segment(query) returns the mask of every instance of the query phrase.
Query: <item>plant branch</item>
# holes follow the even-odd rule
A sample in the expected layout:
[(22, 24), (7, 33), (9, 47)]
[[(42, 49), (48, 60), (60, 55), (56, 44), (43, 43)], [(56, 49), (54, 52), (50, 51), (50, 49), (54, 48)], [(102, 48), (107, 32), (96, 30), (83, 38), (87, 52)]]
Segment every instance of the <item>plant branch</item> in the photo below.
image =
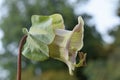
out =
[(19, 50), (17, 51), (19, 51), (18, 55), (17, 68), (17, 80), (21, 80), (21, 58), (22, 48), (26, 40), (27, 36), (28, 35), (24, 35), (21, 40), (19, 44)]

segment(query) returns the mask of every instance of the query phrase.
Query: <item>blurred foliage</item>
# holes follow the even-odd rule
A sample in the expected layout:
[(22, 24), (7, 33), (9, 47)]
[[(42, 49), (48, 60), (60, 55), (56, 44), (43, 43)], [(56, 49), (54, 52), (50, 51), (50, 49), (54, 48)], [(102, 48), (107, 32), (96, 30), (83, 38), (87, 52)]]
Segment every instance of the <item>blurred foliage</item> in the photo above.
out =
[(114, 37), (115, 40), (113, 44), (116, 46), (120, 46), (120, 36), (119, 38), (120, 34), (120, 26), (117, 27), (111, 31), (110, 32), (109, 34)]
[[(38, 73), (40, 73), (39, 75), (38, 74), (36, 76), (34, 70), (32, 66), (30, 66), (22, 72), (22, 80), (77, 80), (77, 78), (75, 76), (71, 76), (68, 74), (68, 71), (65, 70), (49, 70), (42, 73), (38, 72)], [(39, 70), (36, 70), (39, 71)], [(28, 74), (26, 75), (26, 74)], [(36, 73), (37, 73), (37, 72)]]
[(120, 26), (119, 26), (115, 28), (109, 32), (110, 35), (114, 37), (114, 42), (107, 47), (109, 48), (107, 52), (108, 56), (109, 57), (105, 59), (107, 60), (100, 59), (96, 61), (91, 61), (89, 62), (87, 67), (85, 69), (84, 74), (87, 76), (88, 80), (120, 80), (120, 61), (119, 63), (120, 59), (120, 36), (119, 38), (120, 32)]
[[(90, 27), (89, 25), (85, 25), (85, 29), (84, 46), (82, 50), (83, 52), (87, 52), (87, 61), (88, 65), (86, 67), (82, 68), (77, 68), (75, 74), (76, 72), (75, 76), (71, 77), (68, 74), (67, 66), (63, 63), (56, 60), (50, 59), (44, 62), (37, 62), (31, 61), (27, 59), (24, 57), (22, 57), (22, 69), (23, 67), (22, 76), (24, 79), (21, 80), (59, 80), (57, 79), (64, 80), (113, 80), (120, 80), (120, 74), (119, 72), (120, 68), (117, 66), (120, 66), (119, 62), (118, 61), (120, 58), (119, 51), (120, 53), (120, 36), (119, 38), (120, 31), (120, 27), (118, 27), (118, 29), (111, 31), (110, 34), (115, 38), (115, 42), (113, 44), (105, 46), (105, 44), (102, 39), (100, 34), (96, 31), (95, 27)], [(4, 0), (4, 4), (3, 5), (7, 7), (8, 11), (8, 14), (2, 18), (2, 23), (1, 21), (0, 27), (4, 32), (4, 36), (2, 40), (4, 48), (5, 48), (5, 53), (1, 55), (0, 56), (0, 66), (1, 66), (10, 71), (10, 74), (8, 78), (11, 80), (15, 80), (16, 79), (17, 55), (17, 50), (18, 44), (20, 40), (23, 35), (22, 30), (23, 27), (27, 27), (28, 29), (31, 25), (31, 21), (30, 20), (32, 15), (36, 14), (37, 15), (50, 15), (54, 13), (58, 13), (62, 14), (65, 21), (66, 29), (73, 29), (74, 25), (78, 24), (77, 23), (77, 15), (74, 14), (74, 10), (72, 6), (70, 6), (66, 1), (68, 0)], [(82, 16), (86, 24), (86, 19), (90, 18), (90, 16), (86, 15), (82, 15)], [(36, 70), (40, 70), (41, 71), (37, 74), (36, 75)], [(80, 1), (84, 1), (82, 0), (78, 0), (78, 2)], [(110, 55), (109, 57), (107, 56)]]
[(87, 64), (90, 65), (86, 68), (84, 73), (88, 76), (88, 80), (120, 80), (120, 62), (119, 64), (120, 58), (120, 47), (116, 48), (115, 49), (112, 53), (107, 60), (107, 61), (100, 60), (96, 61), (92, 61)]

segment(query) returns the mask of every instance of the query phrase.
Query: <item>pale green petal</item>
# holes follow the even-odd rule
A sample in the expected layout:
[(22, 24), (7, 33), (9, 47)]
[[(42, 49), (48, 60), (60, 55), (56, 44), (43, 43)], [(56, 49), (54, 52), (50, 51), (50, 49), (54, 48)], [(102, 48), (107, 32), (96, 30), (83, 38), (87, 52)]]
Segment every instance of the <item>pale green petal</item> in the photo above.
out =
[(60, 58), (60, 50), (59, 52), (60, 47), (53, 42), (53, 44), (52, 42), (49, 46), (48, 44), (49, 50), (49, 55), (50, 57), (55, 59)]
[(65, 29), (64, 22), (62, 16), (59, 14), (54, 14), (50, 16), (53, 20), (52, 21), (52, 28), (55, 29)]
[(69, 61), (64, 62), (67, 64), (69, 70), (69, 74), (72, 75), (73, 75), (73, 72), (75, 68), (74, 64)]
[(64, 30), (60, 29), (56, 29), (58, 30), (55, 30), (55, 34), (56, 34), (55, 38), (52, 44), (49, 45), (50, 53), (50, 57), (54, 58), (55, 59), (59, 60), (67, 64), (67, 67), (68, 65), (70, 75), (73, 75), (74, 65), (73, 63), (69, 61), (69, 51), (68, 50), (70, 39), (72, 32), (73, 31)]
[[(50, 53), (50, 55), (51, 57), (59, 60), (62, 61), (67, 64), (67, 67), (68, 65), (70, 75), (73, 75), (73, 71), (76, 65), (76, 61), (77, 51), (81, 49), (83, 45), (83, 35), (84, 29), (83, 27), (84, 23), (81, 17), (78, 18), (78, 23), (72, 31), (70, 31), (62, 29), (56, 29), (55, 32), (55, 38), (51, 45), (49, 45)], [(81, 65), (80, 63), (77, 65)]]
[(69, 52), (69, 58), (71, 62), (75, 65), (76, 63), (76, 59), (77, 53), (80, 49), (81, 51), (82, 46), (83, 48), (83, 43), (84, 29), (84, 23), (82, 18), (80, 17), (78, 17), (78, 24), (76, 25), (72, 31), (72, 34), (70, 39)]
[[(41, 26), (42, 27), (42, 25), (48, 25), (45, 23), (48, 22), (50, 20), (50, 17), (49, 16), (32, 15), (32, 17), (31, 17), (32, 26), (40, 24), (39, 26)], [(41, 24), (43, 24), (41, 25)], [(44, 27), (44, 26), (43, 27)]]
[[(68, 49), (67, 49), (67, 46), (69, 41), (69, 38), (72, 32), (71, 31), (63, 30), (62, 29), (57, 29), (57, 30), (55, 30), (55, 34), (57, 35), (55, 36), (53, 43), (51, 44), (50, 45), (49, 48), (50, 48), (50, 53), (51, 55), (55, 55), (58, 54), (58, 56), (61, 56), (59, 58), (62, 58), (63, 59), (63, 58), (65, 59), (68, 60)], [(55, 50), (53, 50), (53, 46), (57, 46), (54, 48)], [(57, 48), (57, 51), (56, 51), (56, 48)], [(58, 47), (58, 48), (57, 47)], [(53, 52), (54, 51), (54, 52)], [(55, 51), (56, 51), (56, 52)], [(54, 58), (54, 57), (53, 57)]]
[(48, 59), (49, 55), (49, 53), (48, 55), (49, 50), (46, 44), (42, 43), (43, 42), (38, 41), (32, 36), (28, 35), (27, 38), (26, 42), (23, 49), (22, 54), (26, 57), (32, 60), (41, 61)]
[(51, 28), (52, 24), (52, 19), (48, 16), (41, 16), (33, 15), (32, 18), (32, 27), (30, 29), (29, 33), (38, 38), (35, 38), (46, 44), (50, 44), (54, 39), (55, 35), (52, 26)]
[(56, 29), (55, 32), (55, 36), (56, 34), (55, 38), (54, 43), (60, 46), (61, 47), (67, 48), (68, 44), (70, 40), (69, 39), (72, 33), (71, 31), (60, 29)]
[(29, 33), (36, 37), (37, 39), (46, 44), (50, 44), (54, 39), (55, 35), (52, 28), (49, 27), (45, 29), (42, 29), (38, 27), (31, 27)]
[(31, 21), (32, 19), (32, 26), (29, 31), (28, 33), (27, 29), (23, 29), (23, 32), (27, 35), (27, 39), (23, 49), (22, 54), (26, 57), (33, 60), (42, 61), (48, 58), (49, 56), (49, 50), (47, 45), (51, 43), (54, 39), (55, 35), (52, 26), (51, 28), (52, 24), (52, 18), (48, 17), (50, 16), (45, 16), (33, 15)]
[[(49, 48), (50, 52), (49, 50), (50, 56), (51, 57), (57, 59), (63, 59), (67, 58), (68, 60), (68, 53), (65, 53), (66, 48), (65, 48), (67, 44), (67, 40), (69, 39), (67, 39), (71, 32), (66, 30), (58, 29), (56, 29), (55, 32), (55, 37), (53, 42), (51, 42), (53, 43), (49, 45)], [(62, 56), (63, 56), (63, 57), (62, 58)]]
[(79, 17), (78, 20), (78, 24), (74, 27), (72, 36), (71, 36), (70, 49), (73, 49), (78, 51), (79, 50), (83, 47), (83, 43), (84, 29), (84, 23), (81, 17)]

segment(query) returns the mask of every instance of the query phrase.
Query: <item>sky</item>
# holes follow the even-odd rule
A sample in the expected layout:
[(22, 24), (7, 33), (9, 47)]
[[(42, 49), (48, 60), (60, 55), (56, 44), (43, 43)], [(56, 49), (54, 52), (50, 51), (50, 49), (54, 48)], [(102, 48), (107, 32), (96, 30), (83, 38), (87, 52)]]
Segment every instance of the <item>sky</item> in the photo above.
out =
[[(103, 40), (107, 43), (112, 43), (114, 39), (110, 36), (108, 35), (108, 31), (116, 28), (117, 25), (120, 25), (120, 18), (117, 16), (116, 11), (118, 7), (119, 3), (119, 0), (87, 0), (89, 1), (83, 4), (79, 3), (79, 4), (75, 6), (75, 13), (79, 15), (82, 14), (86, 13), (90, 15), (91, 17), (92, 15), (92, 20), (91, 18), (88, 22), (89, 25), (94, 26), (95, 26), (97, 30), (102, 36)], [(70, 0), (74, 2), (76, 0)]]

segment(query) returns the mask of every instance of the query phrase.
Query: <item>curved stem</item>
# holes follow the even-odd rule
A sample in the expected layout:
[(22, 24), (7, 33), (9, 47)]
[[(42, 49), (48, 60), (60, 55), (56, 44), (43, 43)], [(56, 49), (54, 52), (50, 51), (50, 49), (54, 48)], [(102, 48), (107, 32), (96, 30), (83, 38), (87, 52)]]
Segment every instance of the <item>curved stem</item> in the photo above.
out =
[(22, 48), (24, 44), (25, 40), (26, 42), (27, 35), (24, 35), (21, 40), (19, 44), (19, 51), (18, 55), (17, 68), (17, 80), (21, 80), (21, 58)]

